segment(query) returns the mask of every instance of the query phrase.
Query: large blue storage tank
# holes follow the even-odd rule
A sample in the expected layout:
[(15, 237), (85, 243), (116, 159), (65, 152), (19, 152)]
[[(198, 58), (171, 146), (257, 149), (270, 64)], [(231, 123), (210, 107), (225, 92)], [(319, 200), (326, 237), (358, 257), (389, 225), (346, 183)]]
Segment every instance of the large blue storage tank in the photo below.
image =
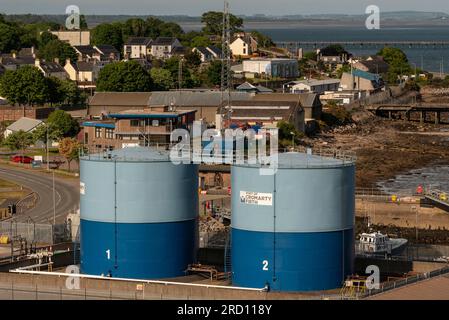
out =
[(98, 154), (82, 157), (80, 163), (80, 181), (81, 185), (80, 212), (81, 271), (85, 274), (144, 279), (156, 279), (182, 276), (188, 265), (196, 261), (198, 225), (198, 165), (173, 165), (169, 159), (169, 153), (147, 148), (137, 147), (117, 150), (106, 154)]
[(303, 153), (279, 153), (279, 167), (275, 175), (261, 175), (258, 165), (232, 165), (232, 235), (231, 256), (233, 284), (237, 286), (262, 288), (268, 285), (271, 290), (280, 291), (301, 291), (326, 290), (341, 287), (347, 275), (353, 274), (354, 244), (355, 196), (355, 164), (352, 158), (325, 157)]

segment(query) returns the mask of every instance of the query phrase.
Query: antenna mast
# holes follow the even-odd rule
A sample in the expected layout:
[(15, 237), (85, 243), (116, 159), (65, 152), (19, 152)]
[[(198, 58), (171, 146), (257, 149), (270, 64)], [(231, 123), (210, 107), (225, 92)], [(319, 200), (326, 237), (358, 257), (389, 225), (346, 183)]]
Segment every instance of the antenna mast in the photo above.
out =
[(232, 111), (231, 108), (231, 91), (232, 87), (231, 70), (231, 52), (230, 48), (231, 38), (230, 15), (229, 8), (229, 1), (224, 1), (223, 23), (222, 44), (222, 61), (221, 84), (221, 119), (221, 124), (220, 128), (223, 129), (224, 127), (224, 120), (230, 120)]

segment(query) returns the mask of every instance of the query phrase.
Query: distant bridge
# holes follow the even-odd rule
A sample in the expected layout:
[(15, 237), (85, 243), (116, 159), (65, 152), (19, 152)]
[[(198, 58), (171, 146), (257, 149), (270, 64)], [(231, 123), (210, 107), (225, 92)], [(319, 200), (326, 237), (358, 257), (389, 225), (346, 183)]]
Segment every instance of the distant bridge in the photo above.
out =
[[(376, 104), (364, 107), (365, 109), (373, 113), (378, 116), (383, 117), (387, 117), (390, 119), (404, 119), (410, 121), (414, 120), (423, 123), (427, 120), (428, 113), (433, 115), (433, 120), (436, 125), (442, 123), (441, 119), (441, 114), (445, 113), (449, 114), (449, 104), (435, 103), (414, 103), (412, 104)], [(411, 116), (418, 113), (418, 117), (413, 117)]]
[(279, 47), (288, 48), (299, 48), (303, 46), (311, 46), (319, 48), (322, 47), (339, 44), (345, 46), (362, 46), (398, 46), (405, 47), (403, 46), (414, 47), (449, 47), (449, 41), (283, 41), (274, 43)]

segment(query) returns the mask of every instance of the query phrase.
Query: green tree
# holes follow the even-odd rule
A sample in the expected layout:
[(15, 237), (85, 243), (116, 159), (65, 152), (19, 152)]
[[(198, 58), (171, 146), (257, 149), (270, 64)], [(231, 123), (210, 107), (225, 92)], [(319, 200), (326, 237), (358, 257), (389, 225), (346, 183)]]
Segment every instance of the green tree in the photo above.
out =
[(48, 118), (47, 123), (49, 130), (49, 134), (53, 137), (60, 139), (66, 137), (74, 137), (79, 133), (80, 129), (79, 123), (68, 113), (62, 110), (56, 110), (50, 114)]
[(179, 38), (182, 34), (183, 36), (184, 32), (182, 28), (178, 24), (171, 22), (166, 22), (168, 23), (164, 23), (161, 27), (159, 36), (166, 37), (172, 37)]
[[(42, 125), (33, 130), (32, 135), (34, 143), (38, 142), (39, 141), (45, 144), (45, 148), (47, 151), (48, 143), (51, 141), (56, 141), (60, 140), (62, 136), (63, 136), (61, 132), (47, 124), (46, 125)], [(47, 139), (48, 136), (48, 141)]]
[(128, 92), (151, 91), (152, 87), (152, 80), (149, 74), (140, 64), (135, 61), (123, 61), (106, 65), (100, 72), (97, 82), (97, 91), (105, 91)]
[[(197, 77), (192, 76), (192, 73), (186, 65), (185, 61), (182, 65), (182, 85), (181, 83), (182, 88), (191, 88), (195, 87), (199, 85)], [(176, 79), (175, 84), (176, 82), (176, 87), (179, 87), (179, 82), (178, 77), (179, 73), (180, 57), (175, 56), (166, 60), (165, 64), (164, 69), (168, 70), (171, 73), (172, 79)]]
[(42, 48), (46, 46), (50, 41), (54, 40), (58, 40), (58, 37), (50, 32), (46, 31), (45, 31), (41, 33), (38, 39), (39, 41), (39, 48)]
[(49, 98), (48, 82), (42, 73), (35, 66), (26, 65), (15, 71), (7, 71), (0, 79), (0, 95), (7, 98), (10, 103), (17, 104), (27, 104), (31, 105), (36, 104), (44, 104)]
[(12, 26), (8, 24), (4, 23), (0, 23), (0, 52), (9, 52), (12, 50), (17, 50), (21, 47), (20, 40), (20, 36), (18, 30)]
[[(210, 11), (203, 14), (201, 21), (205, 26), (203, 27), (203, 31), (205, 34), (218, 35), (222, 35), (223, 25), (223, 12)], [(230, 17), (230, 27), (232, 32), (240, 31), (243, 26), (243, 19), (231, 14)]]
[(57, 57), (63, 66), (68, 58), (74, 63), (78, 58), (78, 56), (73, 48), (68, 43), (58, 40), (60, 39), (54, 39), (56, 40), (51, 40), (44, 46), (40, 49), (39, 53), (39, 57), (48, 61), (52, 61)]
[(198, 69), (202, 62), (201, 63), (201, 58), (200, 54), (196, 51), (195, 52), (191, 51), (189, 51), (189, 52), (185, 54), (184, 59), (186, 66), (191, 69), (196, 70)]
[(263, 33), (256, 31), (252, 31), (254, 32), (251, 32), (252, 37), (254, 37), (258, 43), (259, 46), (266, 48), (275, 46), (275, 44), (271, 38), (266, 35), (262, 34)]
[(175, 82), (171, 75), (170, 71), (162, 68), (152, 68), (150, 72), (154, 85), (154, 90), (163, 91), (167, 91), (171, 89), (175, 88)]
[(88, 30), (88, 25), (86, 20), (85, 15), (81, 14), (80, 17), (80, 29), (83, 30)]
[(389, 64), (389, 67), (386, 80), (390, 83), (396, 83), (400, 75), (405, 75), (413, 73), (411, 68), (406, 55), (403, 51), (397, 48), (389, 47), (385, 47), (376, 54), (382, 56), (385, 62)]
[[(284, 147), (288, 146), (292, 146), (297, 145), (300, 141), (300, 139), (304, 137), (303, 133), (298, 131), (292, 123), (287, 121), (279, 121), (277, 125), (277, 127), (279, 130), (279, 144)], [(292, 140), (294, 144), (295, 145), (292, 145)]]
[(164, 23), (165, 22), (161, 20), (153, 17), (148, 17), (145, 22), (146, 28), (146, 36), (154, 39), (158, 37), (160, 37), (159, 36), (161, 32), (161, 28)]
[(110, 45), (114, 46), (117, 50), (122, 51), (124, 43), (122, 33), (122, 24), (118, 22), (114, 23), (104, 23), (97, 26), (92, 30), (91, 35), (91, 41), (93, 45)]
[(3, 142), (3, 145), (12, 151), (23, 150), (27, 149), (27, 148), (33, 144), (33, 135), (22, 130), (19, 131), (15, 132), (14, 132), (9, 135)]
[(128, 19), (124, 24), (122, 29), (123, 35), (125, 39), (130, 36), (139, 37), (143, 37), (147, 35), (147, 26), (145, 20), (138, 18), (134, 18), (132, 19)]
[(221, 84), (221, 82), (222, 62), (218, 60), (214, 61), (212, 61), (206, 71), (206, 75), (207, 81), (209, 85), (217, 86)]
[(60, 82), (60, 86), (59, 90), (62, 96), (63, 97), (62, 102), (67, 105), (84, 105), (86, 102), (86, 96), (78, 87), (74, 81), (68, 80), (64, 80)]
[(309, 52), (304, 53), (303, 58), (307, 60), (310, 60), (317, 61), (317, 53), (313, 51)]

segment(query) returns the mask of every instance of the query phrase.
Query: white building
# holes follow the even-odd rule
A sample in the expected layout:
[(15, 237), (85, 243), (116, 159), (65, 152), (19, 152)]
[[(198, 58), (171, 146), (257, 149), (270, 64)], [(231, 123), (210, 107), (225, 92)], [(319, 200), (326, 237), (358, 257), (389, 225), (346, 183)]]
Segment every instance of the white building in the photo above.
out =
[(271, 58), (269, 59), (258, 58), (258, 59), (243, 60), (243, 73), (263, 75), (270, 77), (293, 78), (297, 78), (299, 75), (298, 65), (298, 61), (294, 59)]
[(196, 47), (192, 49), (192, 52), (197, 52), (200, 56), (201, 62), (206, 62), (214, 60), (219, 59), (221, 58), (222, 54), (221, 50), (216, 47), (212, 46), (207, 46), (209, 47)]
[(327, 91), (337, 91), (340, 86), (340, 79), (330, 79), (322, 80), (310, 79), (306, 79), (308, 80), (294, 81), (290, 82), (283, 85), (283, 92), (300, 93), (308, 93), (308, 92), (312, 93), (321, 94)]
[(147, 37), (130, 37), (126, 42), (124, 45), (124, 54), (126, 59), (136, 59), (145, 58), (151, 54), (151, 51), (152, 39)]
[(151, 55), (156, 58), (159, 59), (167, 59), (171, 57), (177, 53), (175, 52), (177, 52), (183, 48), (183, 47), (179, 40), (175, 38), (171, 37), (160, 37), (158, 38), (152, 42), (151, 47)]
[(258, 44), (257, 42), (251, 35), (242, 33), (240, 34), (236, 34), (230, 45), (230, 49), (232, 53), (232, 55), (236, 57), (241, 56), (249, 56), (258, 51)]
[(58, 37), (59, 40), (69, 43), (72, 46), (81, 46), (90, 45), (90, 31), (86, 31), (74, 30), (72, 31), (51, 31), (52, 34)]
[(18, 120), (7, 127), (4, 133), (4, 137), (6, 138), (13, 133), (21, 131), (23, 131), (27, 133), (30, 133), (43, 124), (44, 123), (40, 120), (24, 117), (23, 117)]

